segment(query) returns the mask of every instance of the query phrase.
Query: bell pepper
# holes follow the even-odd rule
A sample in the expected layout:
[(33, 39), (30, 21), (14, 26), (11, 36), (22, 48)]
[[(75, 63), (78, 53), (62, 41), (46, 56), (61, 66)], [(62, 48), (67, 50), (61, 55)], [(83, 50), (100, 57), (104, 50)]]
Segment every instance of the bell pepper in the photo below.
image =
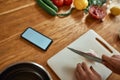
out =
[(85, 9), (88, 5), (88, 0), (74, 0), (74, 3), (73, 3), (75, 7), (77, 10), (81, 10)]

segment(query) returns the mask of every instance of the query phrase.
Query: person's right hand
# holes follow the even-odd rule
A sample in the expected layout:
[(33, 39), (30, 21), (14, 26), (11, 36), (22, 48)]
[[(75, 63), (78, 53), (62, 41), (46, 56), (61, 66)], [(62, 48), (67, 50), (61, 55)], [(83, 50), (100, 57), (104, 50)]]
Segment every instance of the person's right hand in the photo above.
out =
[(109, 57), (105, 55), (102, 56), (103, 64), (110, 69), (115, 73), (120, 74), (120, 55), (114, 55), (111, 57)]

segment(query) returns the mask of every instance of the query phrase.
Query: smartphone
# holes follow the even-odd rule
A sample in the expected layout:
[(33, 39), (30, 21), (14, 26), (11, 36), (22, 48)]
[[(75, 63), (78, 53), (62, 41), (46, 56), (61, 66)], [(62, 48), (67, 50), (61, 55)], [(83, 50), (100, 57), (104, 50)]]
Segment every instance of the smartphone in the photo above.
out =
[(34, 29), (30, 27), (26, 29), (21, 35), (21, 37), (35, 45), (43, 50), (47, 50), (50, 45), (53, 41), (53, 40), (39, 32)]

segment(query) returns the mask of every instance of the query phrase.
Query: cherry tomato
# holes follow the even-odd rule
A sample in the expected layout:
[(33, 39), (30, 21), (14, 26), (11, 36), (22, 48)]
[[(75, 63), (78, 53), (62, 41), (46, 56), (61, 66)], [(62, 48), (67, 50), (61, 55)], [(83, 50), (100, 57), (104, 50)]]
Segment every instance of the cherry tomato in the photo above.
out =
[(104, 18), (105, 17), (107, 13), (106, 12), (103, 8), (96, 6), (92, 6), (89, 8), (89, 12), (91, 16), (97, 19), (101, 19), (100, 20)]
[(58, 7), (59, 7), (63, 6), (64, 2), (64, 0), (52, 0), (53, 3)]
[(70, 6), (72, 4), (73, 0), (64, 0), (64, 4), (68, 6)]

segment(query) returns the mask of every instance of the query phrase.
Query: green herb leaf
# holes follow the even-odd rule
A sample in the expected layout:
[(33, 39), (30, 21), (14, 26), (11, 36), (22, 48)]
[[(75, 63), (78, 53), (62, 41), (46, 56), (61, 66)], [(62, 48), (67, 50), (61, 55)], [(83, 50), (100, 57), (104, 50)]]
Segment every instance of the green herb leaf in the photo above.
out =
[(89, 9), (89, 8), (91, 5), (102, 6), (105, 2), (106, 4), (106, 0), (88, 0), (88, 7), (85, 9), (84, 10), (85, 13), (87, 13)]

